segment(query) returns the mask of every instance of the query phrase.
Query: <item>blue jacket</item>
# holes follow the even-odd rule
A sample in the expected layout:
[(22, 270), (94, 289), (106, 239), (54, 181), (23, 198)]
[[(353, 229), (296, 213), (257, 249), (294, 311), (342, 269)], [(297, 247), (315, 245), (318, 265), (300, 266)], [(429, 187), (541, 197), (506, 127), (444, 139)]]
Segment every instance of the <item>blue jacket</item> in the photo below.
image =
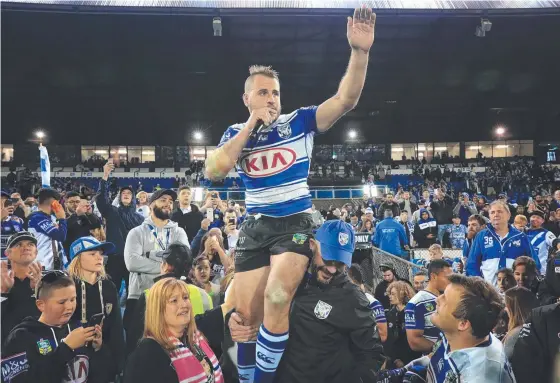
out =
[(373, 244), (382, 250), (394, 255), (401, 256), (405, 254), (402, 247), (409, 244), (409, 242), (403, 225), (393, 219), (389, 218), (383, 220), (377, 225), (375, 233), (373, 237)]
[(487, 281), (497, 286), (497, 272), (502, 268), (506, 267), (511, 269), (515, 259), (523, 255), (528, 256), (534, 259), (537, 265), (537, 269), (540, 270), (540, 261), (529, 241), (527, 236), (509, 224), (509, 232), (506, 238), (501, 242), (491, 223), (486, 228), (480, 231), (476, 236), (471, 247), (468, 258), (466, 268), (466, 276), (481, 276)]

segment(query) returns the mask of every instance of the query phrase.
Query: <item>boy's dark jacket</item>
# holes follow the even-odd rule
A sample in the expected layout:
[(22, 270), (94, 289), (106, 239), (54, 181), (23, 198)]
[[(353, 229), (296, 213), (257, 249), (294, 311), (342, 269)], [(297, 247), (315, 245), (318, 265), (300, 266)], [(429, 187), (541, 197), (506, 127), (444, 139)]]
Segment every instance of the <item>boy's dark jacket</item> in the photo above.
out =
[(79, 326), (72, 324), (68, 324), (62, 327), (52, 327), (42, 323), (33, 317), (28, 317), (12, 330), (4, 344), (2, 351), (2, 382), (11, 383), (61, 383), (62, 381), (75, 383), (87, 381), (89, 383), (105, 383), (110, 381), (104, 366), (110, 362), (111, 356), (107, 348), (101, 347), (100, 351), (94, 351), (92, 347), (83, 347), (73, 350), (61, 340), (68, 336), (69, 332)]

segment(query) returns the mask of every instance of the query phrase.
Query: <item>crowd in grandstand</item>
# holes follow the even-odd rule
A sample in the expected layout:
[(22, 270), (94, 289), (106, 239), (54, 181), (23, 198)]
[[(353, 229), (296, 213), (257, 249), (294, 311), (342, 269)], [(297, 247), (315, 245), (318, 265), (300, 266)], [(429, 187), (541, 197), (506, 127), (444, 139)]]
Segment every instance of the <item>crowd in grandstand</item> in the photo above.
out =
[[(206, 191), (203, 204), (193, 204), (190, 186), (180, 185), (176, 190), (160, 189), (149, 193), (127, 186), (116, 189), (109, 176), (115, 167), (110, 160), (96, 190), (77, 184), (61, 184), (57, 189), (43, 188), (35, 195), (22, 195), (14, 188), (2, 192), (2, 251), (10, 263), (2, 262), (2, 328), (3, 358), (18, 363), (21, 353), (28, 353), (27, 377), (68, 373), (64, 366), (72, 359), (72, 373), (77, 374), (86, 357), (92, 381), (109, 382), (124, 374), (125, 381), (149, 381), (175, 372), (164, 369), (143, 380), (137, 374), (139, 364), (160, 361), (163, 369), (166, 355), (156, 351), (167, 342), (154, 334), (152, 344), (138, 343), (146, 330), (167, 318), (144, 317), (144, 311), (162, 304), (157, 299), (172, 299), (173, 286), (186, 286), (198, 332), (193, 334), (207, 358), (205, 367), (221, 365), (218, 380), (235, 381), (239, 378), (230, 350), (234, 342), (255, 333), (255, 327), (244, 327), (236, 314), (230, 319), (234, 304), (228, 292), (234, 278), (233, 259), (241, 225), (248, 217), (243, 201), (222, 201), (217, 192)], [(541, 334), (549, 323), (558, 326), (560, 290), (560, 190), (543, 195), (530, 192), (526, 203), (508, 203), (508, 192), (500, 193), (494, 201), (480, 194), (450, 193), (444, 180), (428, 179), (407, 191), (406, 186), (378, 198), (367, 196), (347, 203), (312, 210), (313, 223), (318, 228), (335, 221), (345, 222), (356, 234), (366, 233), (373, 245), (395, 257), (375, 271), (349, 264), (344, 274), (366, 294), (379, 336), (378, 365), (370, 381), (402, 381), (404, 375), (421, 374), (422, 364), (433, 375), (455, 342), (475, 341), (490, 348), (483, 352), (475, 348), (465, 353), (473, 364), (479, 358), (495, 358), (495, 363), (510, 363), (517, 382), (546, 381), (550, 378), (558, 339)], [(411, 275), (399, 275), (395, 267), (400, 258), (415, 263)], [(380, 274), (381, 282), (372, 286), (366, 285), (364, 273)], [(460, 327), (470, 321), (469, 341), (457, 339), (465, 334)], [(95, 314), (104, 314), (103, 323), (94, 323)], [(56, 359), (44, 357), (57, 347)], [(18, 370), (14, 370), (11, 381), (18, 382)], [(162, 297), (149, 294), (152, 290), (161, 291)], [(51, 304), (48, 297), (52, 296), (61, 301)], [(69, 326), (67, 331), (58, 330), (59, 325)], [(479, 275), (486, 283), (469, 277)], [(185, 355), (179, 345), (177, 356)]]

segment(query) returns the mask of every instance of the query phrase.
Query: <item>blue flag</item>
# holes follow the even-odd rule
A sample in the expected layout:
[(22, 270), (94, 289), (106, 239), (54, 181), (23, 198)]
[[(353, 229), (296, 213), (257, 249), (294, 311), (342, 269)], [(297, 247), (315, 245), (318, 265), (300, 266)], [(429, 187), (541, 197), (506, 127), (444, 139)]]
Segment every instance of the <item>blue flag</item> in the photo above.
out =
[(40, 152), (40, 165), (41, 171), (42, 187), (50, 187), (50, 172), (51, 174), (50, 163), (48, 153), (46, 147), (41, 145), (39, 148)]

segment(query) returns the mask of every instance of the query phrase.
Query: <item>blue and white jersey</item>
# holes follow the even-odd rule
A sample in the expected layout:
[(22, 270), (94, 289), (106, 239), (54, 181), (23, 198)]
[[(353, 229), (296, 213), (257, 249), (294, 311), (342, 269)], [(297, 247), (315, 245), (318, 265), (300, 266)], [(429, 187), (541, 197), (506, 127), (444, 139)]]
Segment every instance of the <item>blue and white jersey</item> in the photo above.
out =
[(374, 297), (371, 294), (367, 293), (365, 295), (370, 303), (369, 303), (368, 307), (372, 310), (376, 323), (386, 323), (387, 321), (384, 308), (382, 304)]
[(22, 219), (14, 215), (12, 215), (1, 221), (1, 252), (0, 256), (5, 257), (4, 251), (5, 252), (8, 239), (14, 234), (24, 230), (24, 223)]
[[(246, 186), (245, 200), (248, 214), (261, 214), (274, 217), (287, 216), (303, 212), (311, 208), (311, 197), (307, 183), (315, 133), (317, 133), (316, 116), (317, 107), (309, 107), (299, 109), (287, 115), (280, 115), (276, 121), (268, 127), (260, 130), (255, 136), (250, 138), (242, 152), (235, 168)], [(218, 146), (222, 146), (237, 134), (243, 128), (243, 124), (236, 124), (228, 128), (224, 134)]]
[(530, 229), (525, 232), (538, 257), (541, 263), (541, 267), (540, 271), (542, 275), (546, 275), (546, 270), (549, 250), (552, 246), (552, 243), (556, 238), (553, 233), (543, 228), (538, 229)]
[(449, 238), (453, 249), (463, 249), (463, 245), (466, 240), (467, 229), (465, 225), (461, 224), (457, 225), (452, 225), (446, 229), (449, 234)]
[(492, 334), (489, 335), (489, 339), (475, 347), (467, 348), (454, 351), (450, 351), (448, 342), (442, 333), (441, 339), (431, 359), (428, 367), (427, 378), (427, 383), (446, 383), (450, 382), (471, 383), (515, 383), (516, 381), (510, 364), (508, 360), (501, 342)]
[(423, 337), (433, 343), (434, 343), (439, 339), (440, 330), (432, 324), (430, 317), (435, 312), (436, 306), (436, 296), (428, 291), (422, 290), (417, 293), (407, 304), (405, 307), (405, 328), (408, 330), (423, 330), (424, 332)]
[[(54, 266), (53, 249), (53, 241), (59, 255), (63, 258), (64, 256), (64, 252), (62, 244), (66, 238), (67, 230), (67, 221), (64, 219), (60, 219), (57, 224), (54, 216), (50, 216), (40, 211), (39, 212), (33, 213), (29, 216), (28, 231), (37, 237), (37, 251), (38, 249), (37, 259), (46, 270), (52, 270)], [(64, 263), (64, 258), (60, 260)]]
[(491, 224), (487, 224), (487, 227), (479, 232), (476, 236), (471, 247), (465, 268), (467, 276), (481, 276), (488, 282), (497, 287), (497, 272), (502, 268), (506, 267), (511, 269), (515, 259), (521, 256), (528, 256), (535, 260), (538, 269), (541, 270), (541, 263), (526, 235), (510, 225), (508, 235), (504, 238), (500, 239), (495, 230)]

